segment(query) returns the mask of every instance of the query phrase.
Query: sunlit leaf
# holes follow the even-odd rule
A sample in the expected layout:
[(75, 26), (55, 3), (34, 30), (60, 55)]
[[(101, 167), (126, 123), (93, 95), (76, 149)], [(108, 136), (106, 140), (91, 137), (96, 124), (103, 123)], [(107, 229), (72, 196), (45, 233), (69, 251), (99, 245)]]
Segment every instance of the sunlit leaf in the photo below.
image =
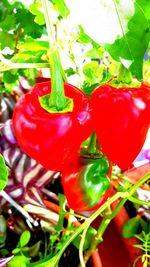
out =
[[(143, 75), (142, 73), (143, 61), (144, 55), (148, 46), (148, 44), (150, 40), (150, 22), (147, 15), (148, 14), (150, 14), (150, 5), (148, 2), (144, 1), (145, 3), (141, 1), (136, 1), (135, 5), (135, 9), (134, 16), (132, 17), (128, 23), (128, 32), (121, 38), (117, 38), (113, 44), (106, 44), (105, 47), (107, 49), (114, 59), (120, 61), (124, 64), (124, 59), (130, 61), (129, 68), (134, 75), (135, 75), (137, 79), (141, 80)], [(147, 14), (145, 12), (145, 7), (143, 10), (144, 4), (147, 6)], [(138, 2), (141, 2), (141, 7)]]
[(45, 23), (44, 15), (42, 9), (42, 5), (41, 1), (38, 0), (36, 1), (32, 4), (30, 5), (29, 9), (32, 14), (35, 15), (35, 19), (34, 20), (37, 24), (42, 25), (46, 24)]
[(92, 61), (94, 62), (87, 63), (83, 68), (83, 72), (85, 76), (87, 81), (92, 83), (95, 82), (97, 76), (97, 72), (99, 65), (97, 61)]
[(86, 52), (86, 56), (91, 58), (94, 59), (98, 59), (102, 58), (104, 51), (104, 49), (100, 47), (101, 48), (95, 49), (97, 48), (93, 48)]
[(66, 0), (67, 3), (71, 10), (71, 15), (75, 17), (77, 23), (82, 25), (86, 34), (91, 37), (95, 41), (100, 44), (104, 46), (115, 60), (120, 61), (125, 67), (129, 68), (133, 75), (139, 80), (141, 80), (143, 75), (142, 76), (143, 59), (150, 40), (150, 5), (149, 1), (143, 0), (133, 0), (135, 1), (128, 0), (107, 0), (109, 1), (101, 0), (95, 0), (94, 2), (91, 0), (76, 0), (70, 1)]
[(0, 244), (3, 244), (5, 242), (6, 238), (7, 226), (7, 222), (3, 215), (0, 215)]
[(133, 237), (136, 233), (137, 235), (137, 233), (140, 223), (139, 217), (134, 217), (130, 219), (123, 225), (123, 227), (122, 231), (123, 237), (128, 238)]
[(31, 235), (29, 231), (27, 230), (23, 232), (20, 238), (19, 243), (21, 247), (23, 247), (27, 245), (30, 239)]
[(15, 255), (9, 263), (8, 262), (8, 267), (15, 267), (13, 266), (22, 267), (26, 267), (29, 262), (29, 258), (26, 257), (22, 255), (16, 255), (16, 257)]
[(84, 44), (90, 43), (94, 46), (93, 47), (99, 48), (99, 44), (94, 41), (84, 30), (82, 26), (83, 25), (80, 25), (78, 26), (79, 30), (78, 38), (79, 42), (80, 42)]
[(0, 154), (0, 190), (3, 190), (7, 184), (8, 178), (8, 171), (6, 166), (4, 160), (3, 156)]
[(18, 79), (18, 75), (17, 74), (13, 74), (12, 71), (6, 71), (3, 75), (3, 79), (2, 79), (4, 83), (8, 83), (9, 84), (13, 83)]
[(23, 43), (19, 44), (18, 44), (17, 48), (22, 51), (37, 51), (42, 50), (47, 51), (47, 50), (49, 47), (49, 43), (46, 41), (36, 40), (36, 41), (35, 43), (34, 39), (30, 38), (28, 40)]
[(6, 31), (4, 30), (2, 31), (0, 31), (0, 47), (2, 51), (5, 47), (9, 47), (10, 49), (14, 49), (15, 45), (14, 36)]
[(59, 12), (61, 17), (67, 17), (68, 16), (70, 11), (69, 10), (64, 0), (51, 0), (51, 1), (55, 6), (56, 8)]

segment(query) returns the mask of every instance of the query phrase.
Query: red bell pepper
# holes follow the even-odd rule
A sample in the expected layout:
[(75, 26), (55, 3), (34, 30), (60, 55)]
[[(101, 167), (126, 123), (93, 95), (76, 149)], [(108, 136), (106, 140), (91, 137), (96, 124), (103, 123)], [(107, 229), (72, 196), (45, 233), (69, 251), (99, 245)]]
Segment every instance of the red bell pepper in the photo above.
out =
[(90, 101), (92, 112), (93, 127), (96, 132), (97, 136), (103, 152), (113, 163), (117, 164), (120, 168), (124, 170), (129, 168), (134, 160), (136, 158), (142, 147), (146, 138), (147, 132), (150, 125), (150, 88), (143, 83), (139, 88), (116, 88), (108, 83), (101, 86), (97, 88), (92, 92)]
[(45, 83), (36, 84), (30, 92), (21, 96), (14, 109), (13, 118), (13, 126), (16, 137), (20, 146), (24, 152), (41, 164), (47, 169), (61, 171), (66, 159), (68, 159), (74, 151), (78, 151), (80, 144), (92, 133), (91, 122), (91, 117), (88, 98), (86, 96), (81, 90), (67, 83), (64, 84), (65, 95), (73, 100), (73, 110), (70, 112), (54, 113), (50, 113), (41, 107), (39, 100), (40, 97), (50, 93), (51, 86), (51, 82), (43, 82)]

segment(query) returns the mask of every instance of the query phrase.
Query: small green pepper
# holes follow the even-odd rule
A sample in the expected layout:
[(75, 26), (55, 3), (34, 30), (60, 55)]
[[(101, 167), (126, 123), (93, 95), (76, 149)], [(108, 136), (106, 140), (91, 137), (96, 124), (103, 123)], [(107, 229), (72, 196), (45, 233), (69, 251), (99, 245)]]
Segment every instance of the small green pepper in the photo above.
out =
[(108, 189), (110, 185), (110, 182), (107, 175), (109, 171), (109, 163), (107, 158), (104, 156), (98, 159), (92, 159), (83, 161), (79, 156), (71, 163), (67, 167), (62, 173), (62, 183), (67, 200), (70, 207), (77, 212), (94, 210), (101, 206), (108, 197), (110, 193)]

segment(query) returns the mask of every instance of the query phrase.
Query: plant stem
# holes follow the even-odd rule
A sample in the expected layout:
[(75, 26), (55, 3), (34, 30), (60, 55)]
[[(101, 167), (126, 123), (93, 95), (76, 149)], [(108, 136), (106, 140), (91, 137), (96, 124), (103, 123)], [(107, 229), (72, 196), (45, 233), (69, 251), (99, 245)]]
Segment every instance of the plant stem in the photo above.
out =
[(66, 99), (64, 89), (64, 87), (62, 75), (62, 68), (59, 55), (58, 50), (56, 47), (52, 47), (51, 49), (50, 47), (49, 53), (48, 55), (51, 68), (51, 78), (52, 82), (50, 100), (49, 98), (50, 106), (54, 107), (53, 106), (58, 110), (63, 110), (63, 109), (66, 105)]
[(88, 145), (87, 150), (89, 154), (95, 154), (96, 150), (96, 132), (93, 132), (91, 136), (90, 135), (90, 140)]
[[(79, 248), (79, 255), (80, 263), (78, 267), (83, 266), (81, 267), (85, 267), (85, 265), (89, 258), (85, 258), (86, 254), (83, 256), (83, 248), (86, 237), (86, 234), (88, 229), (90, 225), (90, 224), (89, 222), (85, 222), (86, 224), (86, 226), (82, 234), (82, 236)], [(92, 252), (90, 255), (91, 257)]]
[(44, 15), (48, 34), (50, 50), (49, 48), (47, 55), (49, 62), (51, 70), (51, 82), (52, 80), (51, 89), (51, 93), (49, 97), (48, 106), (49, 106), (51, 110), (49, 111), (53, 112), (56, 112), (63, 111), (66, 107), (70, 105), (71, 101), (68, 100), (65, 95), (64, 86), (63, 80), (66, 80), (65, 74), (61, 64), (59, 53), (57, 45), (56, 35), (54, 33), (54, 26), (50, 18), (48, 0), (42, 0), (43, 7), (44, 11)]
[(137, 182), (129, 189), (129, 193), (131, 197), (134, 193), (135, 193), (138, 188), (150, 179), (150, 172), (147, 173)]
[[(109, 216), (105, 217), (102, 221), (102, 227), (101, 224), (98, 230), (98, 234), (95, 236), (99, 235), (97, 239), (102, 240), (100, 237), (105, 231), (110, 222), (117, 214), (122, 207), (128, 199), (136, 190), (136, 189), (148, 180), (150, 176), (150, 173), (149, 173), (144, 176), (134, 185), (132, 187), (129, 191), (130, 192), (118, 192), (110, 198), (96, 211), (78, 228), (68, 240), (65, 244), (62, 250), (60, 251), (55, 263), (57, 264), (61, 256), (67, 247), (75, 237), (79, 235), (84, 229), (84, 235), (81, 240), (82, 243), (79, 249), (83, 251), (83, 246), (87, 229), (96, 218), (105, 210), (109, 207), (112, 203), (120, 198), (122, 198), (113, 212)], [(94, 246), (96, 247), (98, 244), (97, 240), (96, 240), (91, 243), (93, 243), (92, 246)], [(92, 252), (93, 250), (94, 247), (92, 248)]]
[[(124, 199), (122, 194), (122, 198), (116, 207), (111, 214), (103, 218), (99, 227), (97, 233), (94, 237), (90, 247), (88, 251), (85, 252), (84, 259), (83, 258), (83, 253), (81, 256), (81, 251), (83, 251), (83, 246), (85, 238), (86, 232), (87, 230), (83, 232), (85, 232), (81, 240), (80, 252), (81, 266), (83, 266), (84, 267), (86, 262), (87, 262), (93, 252), (94, 251), (95, 251), (99, 243), (100, 243), (104, 240), (103, 239), (102, 237), (104, 233), (112, 219), (114, 219), (117, 214), (118, 214), (120, 210), (128, 199), (132, 201), (134, 200), (135, 202), (136, 198), (132, 197), (132, 196), (138, 188), (150, 178), (150, 173), (149, 173), (144, 176), (134, 185), (132, 187), (129, 191), (129, 195), (127, 196), (124, 195)], [(114, 195), (115, 197), (118, 193), (115, 195)], [(143, 200), (144, 204), (146, 204)], [(108, 199), (107, 204), (109, 201)], [(103, 207), (105, 205), (104, 203)], [(111, 199), (112, 200), (113, 196)], [(91, 219), (92, 215), (90, 218)], [(89, 226), (91, 223), (90, 221), (90, 223)], [(108, 205), (107, 206), (108, 208)]]
[(95, 251), (97, 247), (103, 240), (103, 235), (108, 226), (114, 217), (118, 214), (120, 210), (124, 205), (127, 200), (128, 199), (122, 199), (118, 204), (117, 206), (111, 214), (103, 218), (101, 222), (96, 235), (94, 236), (92, 241), (91, 244), (90, 248), (85, 252), (84, 257), (84, 262), (86, 263), (89, 259), (94, 251)]
[[(114, 218), (125, 203), (134, 193), (139, 186), (140, 186), (148, 180), (150, 176), (150, 172), (144, 176), (134, 185), (130, 188), (128, 192), (118, 192), (110, 198), (97, 210), (88, 218), (87, 218), (85, 222), (80, 225), (75, 231), (66, 241), (66, 242), (58, 253), (57, 255), (50, 259), (48, 254), (44, 261), (45, 266), (57, 266), (60, 259), (62, 255), (68, 246), (78, 235), (84, 231), (84, 235), (82, 235), (80, 249), (80, 255), (82, 250), (83, 252), (83, 246), (86, 234), (86, 232), (88, 228), (91, 224), (104, 210), (108, 209), (113, 202), (119, 199), (121, 199), (117, 206), (110, 215), (109, 215), (102, 219), (102, 222), (100, 226), (96, 235), (97, 238), (98, 236), (98, 242), (95, 238), (92, 243), (92, 252), (95, 246), (96, 249), (96, 247), (101, 240), (102, 242), (102, 236), (104, 233), (111, 220)], [(38, 262), (27, 265), (29, 266), (37, 266)], [(43, 265), (39, 263), (38, 267), (42, 267)], [(85, 266), (85, 262), (84, 264), (81, 266)]]
[(147, 201), (147, 202), (136, 198), (131, 196), (127, 198), (129, 199), (128, 200), (134, 203), (141, 205), (145, 205), (150, 207), (150, 202)]
[[(48, 264), (44, 266), (58, 266), (57, 265), (62, 255), (68, 246), (79, 234), (83, 232), (83, 230), (87, 228), (96, 218), (100, 213), (102, 213), (107, 207), (109, 202), (109, 205), (113, 203), (116, 200), (122, 196), (124, 197), (126, 194), (123, 192), (118, 192), (105, 203), (89, 218), (87, 218), (85, 222), (80, 225), (75, 231), (66, 241), (66, 242), (58, 253), (54, 257), (50, 259), (49, 256), (49, 255), (45, 258), (44, 263), (45, 265), (46, 263)], [(36, 263), (32, 263), (29, 265), (27, 266), (37, 266), (38, 263), (39, 263), (39, 267), (41, 266), (42, 267), (42, 263), (41, 265), (40, 262), (37, 262)], [(52, 265), (51, 264), (52, 262)]]
[[(119, 199), (121, 195), (118, 193), (122, 193), (120, 192), (117, 193), (107, 201), (107, 205), (105, 208), (105, 202), (98, 210), (99, 212), (97, 216), (95, 218), (95, 213), (96, 215), (97, 211), (89, 218), (86, 221), (86, 227), (83, 232), (81, 240), (79, 249), (80, 263), (79, 267), (85, 267), (85, 264), (88, 260), (93, 252), (96, 248), (99, 243), (102, 242), (102, 233), (104, 233), (107, 227), (111, 220), (111, 217), (106, 217), (108, 218), (103, 219), (101, 224), (96, 235), (94, 237), (92, 243), (91, 241), (91, 246), (89, 250), (83, 255), (83, 247), (86, 235), (88, 228), (95, 219), (109, 206), (108, 203), (109, 201), (111, 205), (115, 200)], [(124, 202), (128, 199), (124, 198), (126, 199), (122, 199), (122, 203), (120, 204), (118, 208), (117, 208), (113, 211), (114, 215), (115, 216), (118, 211), (119, 213), (120, 208), (124, 205)], [(101, 213), (100, 211), (101, 209)], [(116, 213), (115, 212), (116, 209)], [(123, 198), (123, 195), (122, 196)]]
[(43, 7), (44, 12), (44, 16), (46, 24), (47, 31), (49, 40), (49, 46), (52, 47), (56, 45), (56, 42), (55, 37), (53, 31), (53, 25), (50, 19), (49, 8), (48, 0), (41, 0)]

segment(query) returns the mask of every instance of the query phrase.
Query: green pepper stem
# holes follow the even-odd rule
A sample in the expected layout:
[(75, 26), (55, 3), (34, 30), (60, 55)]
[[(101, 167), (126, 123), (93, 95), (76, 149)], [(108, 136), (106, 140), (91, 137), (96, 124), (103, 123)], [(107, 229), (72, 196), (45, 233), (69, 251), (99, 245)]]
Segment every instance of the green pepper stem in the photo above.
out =
[(60, 59), (57, 47), (51, 47), (49, 51), (49, 60), (51, 68), (51, 80), (52, 82), (50, 100), (49, 98), (49, 103), (51, 107), (55, 107), (58, 111), (63, 109), (66, 105), (66, 100), (64, 91), (64, 87), (62, 75), (62, 67), (60, 61)]
[(51, 78), (52, 83), (51, 84), (51, 93), (47, 102), (49, 104), (41, 107), (45, 108), (48, 111), (52, 112), (71, 111), (72, 109), (72, 100), (67, 98), (65, 95), (64, 86), (63, 80), (67, 81), (64, 71), (62, 67), (57, 44), (56, 36), (54, 33), (54, 26), (51, 20), (50, 19), (49, 9), (48, 0), (42, 0), (43, 7), (45, 19), (48, 35), (50, 48), (48, 51), (47, 55), (50, 66)]
[(130, 88), (139, 88), (141, 85), (141, 81), (140, 83), (137, 79), (133, 79), (132, 76), (131, 72), (122, 64), (120, 66), (118, 77), (111, 80), (109, 83), (116, 88), (123, 88), (121, 87)]
[(89, 144), (88, 145), (87, 152), (90, 154), (95, 154), (96, 150), (96, 140), (97, 140), (96, 136), (96, 132), (93, 132), (91, 136), (90, 137)]

